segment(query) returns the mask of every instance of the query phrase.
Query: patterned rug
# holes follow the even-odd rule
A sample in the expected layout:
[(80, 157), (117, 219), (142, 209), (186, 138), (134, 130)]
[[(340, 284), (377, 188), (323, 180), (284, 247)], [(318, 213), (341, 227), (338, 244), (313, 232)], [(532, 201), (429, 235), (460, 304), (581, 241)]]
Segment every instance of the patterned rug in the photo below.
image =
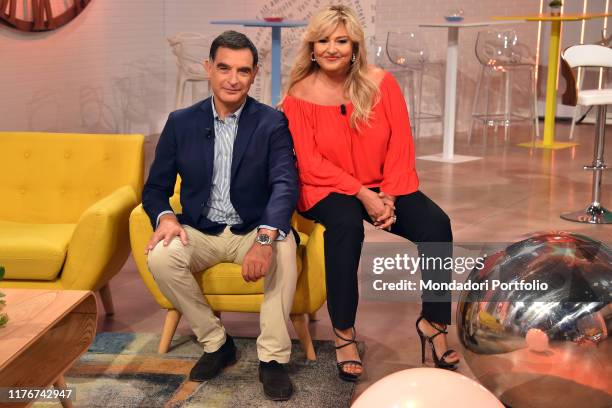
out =
[[(305, 359), (298, 343), (294, 342), (291, 361), (288, 367), (295, 391), (291, 400), (284, 402), (273, 402), (266, 399), (257, 375), (258, 366), (255, 339), (234, 338), (238, 351), (238, 363), (227, 368), (215, 379), (201, 383), (191, 382), (186, 378), (193, 365), (203, 352), (192, 336), (175, 337), (170, 351), (164, 355), (156, 353), (160, 335), (131, 333), (99, 333), (89, 349), (65, 376), (68, 386), (76, 386), (76, 399), (73, 404), (78, 407), (220, 407), (334, 407), (349, 407), (354, 386), (339, 379), (335, 365), (335, 352), (331, 341), (314, 341), (318, 360), (313, 362)], [(59, 404), (36, 402), (33, 407), (61, 406)]]

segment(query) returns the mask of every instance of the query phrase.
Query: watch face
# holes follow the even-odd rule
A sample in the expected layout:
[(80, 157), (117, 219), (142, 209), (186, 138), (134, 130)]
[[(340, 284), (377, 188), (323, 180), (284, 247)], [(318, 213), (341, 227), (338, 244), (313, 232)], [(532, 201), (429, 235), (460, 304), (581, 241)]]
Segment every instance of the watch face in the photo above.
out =
[(263, 245), (270, 245), (272, 241), (270, 237), (271, 236), (269, 236), (265, 234), (258, 234), (256, 238), (256, 242)]
[(56, 29), (68, 23), (79, 15), (92, 0), (13, 0), (9, 1), (5, 0), (0, 0), (0, 21), (21, 31), (48, 31)]

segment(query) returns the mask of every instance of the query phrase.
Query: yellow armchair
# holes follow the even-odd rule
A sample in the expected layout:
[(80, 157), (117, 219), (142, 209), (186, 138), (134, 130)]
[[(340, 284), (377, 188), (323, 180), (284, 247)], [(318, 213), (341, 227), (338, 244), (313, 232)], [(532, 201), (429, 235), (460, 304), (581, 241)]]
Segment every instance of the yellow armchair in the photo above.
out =
[(99, 290), (107, 314), (114, 313), (108, 281), (121, 269), (129, 254), (128, 229), (130, 211), (139, 203), (143, 182), (143, 135), (66, 134), (35, 132), (0, 132), (0, 262), (6, 269), (5, 279), (0, 282), (0, 287), (56, 289)]
[[(326, 299), (325, 274), (323, 242), (323, 226), (311, 222), (296, 214), (293, 218), (292, 225), (299, 233), (301, 240), (297, 255), (297, 262), (299, 274), (291, 316), (291, 320), (298, 336), (306, 357), (311, 360), (315, 360), (316, 356), (309, 331), (307, 314), (313, 315), (322, 305)], [(261, 280), (255, 283), (245, 283), (242, 277), (240, 265), (229, 263), (221, 263), (195, 275), (208, 302), (215, 312), (245, 312), (258, 313), (263, 299), (263, 285)], [(168, 309), (158, 350), (161, 354), (167, 352), (181, 316), (166, 297), (160, 291), (147, 265), (147, 256), (143, 253), (153, 231), (149, 220), (141, 205), (134, 209), (130, 217), (130, 238), (135, 262), (145, 284), (161, 308)], [(175, 212), (181, 212), (177, 193), (169, 200)]]

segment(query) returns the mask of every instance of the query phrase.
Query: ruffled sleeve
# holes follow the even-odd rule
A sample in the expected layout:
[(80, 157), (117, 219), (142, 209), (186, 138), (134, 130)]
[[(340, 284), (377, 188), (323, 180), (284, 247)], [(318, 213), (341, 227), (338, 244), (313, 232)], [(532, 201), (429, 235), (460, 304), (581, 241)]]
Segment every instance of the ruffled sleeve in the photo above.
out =
[(408, 112), (402, 92), (396, 80), (391, 74), (387, 73), (381, 85), (381, 101), (391, 129), (387, 152), (385, 156), (383, 168), (383, 179), (380, 186), (382, 192), (393, 195), (403, 195), (412, 193), (418, 190), (419, 183), (415, 167), (415, 158), (414, 145), (412, 137)]
[(306, 185), (321, 187), (332, 187), (334, 191), (349, 195), (357, 194), (361, 186), (361, 182), (327, 159), (318, 150), (315, 138), (315, 128), (314, 123), (316, 115), (316, 106), (301, 101), (292, 97), (286, 97), (283, 103), (283, 110), (289, 121), (289, 128), (293, 138), (297, 157), (300, 182)]

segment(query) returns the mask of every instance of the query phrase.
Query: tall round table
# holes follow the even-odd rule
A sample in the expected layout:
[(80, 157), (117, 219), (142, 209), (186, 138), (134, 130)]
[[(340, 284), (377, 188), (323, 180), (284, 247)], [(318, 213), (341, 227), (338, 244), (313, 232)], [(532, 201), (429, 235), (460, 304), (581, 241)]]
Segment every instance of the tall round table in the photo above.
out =
[[(612, 13), (588, 13), (586, 14), (563, 14), (559, 16), (554, 16), (543, 14), (520, 16), (496, 16), (491, 18), (498, 21), (509, 20), (521, 20), (535, 22), (551, 22), (551, 33), (549, 43), (548, 70), (547, 74), (545, 120), (543, 140), (536, 143), (534, 147), (549, 149), (561, 149), (577, 145), (577, 143), (569, 142), (555, 142), (555, 123), (557, 99), (558, 66), (559, 64), (560, 52), (559, 48), (562, 22), (587, 20), (612, 16)], [(527, 147), (532, 147), (532, 143), (520, 144)]]
[(445, 21), (419, 24), (419, 27), (428, 28), (442, 28), (447, 29), (448, 33), (446, 67), (443, 133), (443, 152), (439, 154), (427, 155), (418, 157), (419, 159), (450, 163), (459, 163), (481, 159), (481, 157), (460, 155), (454, 154), (454, 148), (456, 105), (456, 95), (457, 77), (459, 33), (459, 28), (466, 28), (483, 27), (498, 24), (507, 24), (507, 22), (496, 22), (488, 20), (486, 21), (467, 21), (453, 22)]
[(228, 25), (241, 25), (245, 27), (270, 27), (272, 32), (272, 47), (271, 51), (272, 55), (271, 84), (271, 100), (272, 106), (276, 106), (280, 100), (281, 82), (281, 28), (293, 28), (306, 26), (308, 22), (300, 20), (285, 20), (278, 22), (274, 22), (255, 19), (248, 19), (246, 20), (214, 20), (210, 22), (211, 24)]

